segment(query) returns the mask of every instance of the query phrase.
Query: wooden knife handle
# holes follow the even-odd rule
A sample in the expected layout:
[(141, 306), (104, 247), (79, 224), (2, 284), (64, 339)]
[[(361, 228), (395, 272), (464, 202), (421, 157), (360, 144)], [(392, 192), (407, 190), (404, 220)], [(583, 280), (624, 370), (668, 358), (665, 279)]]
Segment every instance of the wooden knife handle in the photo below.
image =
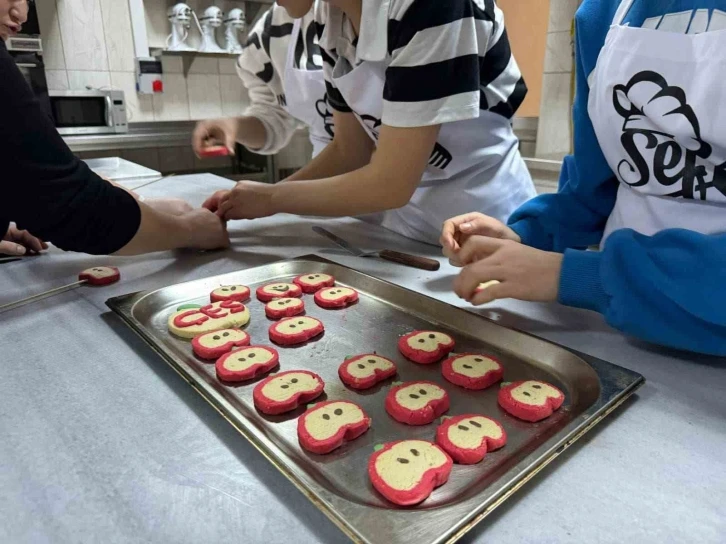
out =
[(440, 267), (439, 261), (419, 256), (399, 252), (390, 250), (384, 250), (379, 253), (380, 258), (393, 262), (415, 268), (431, 271), (437, 271)]

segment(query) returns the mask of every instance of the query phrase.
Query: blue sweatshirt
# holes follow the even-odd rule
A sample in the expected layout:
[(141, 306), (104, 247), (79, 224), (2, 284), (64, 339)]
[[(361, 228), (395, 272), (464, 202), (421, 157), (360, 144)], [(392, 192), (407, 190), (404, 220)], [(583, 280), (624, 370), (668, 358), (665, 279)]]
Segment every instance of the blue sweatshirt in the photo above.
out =
[[(666, 229), (653, 236), (645, 236), (630, 229), (617, 230), (609, 236), (603, 250), (599, 252), (584, 250), (601, 241), (607, 220), (614, 207), (619, 183), (601, 151), (587, 109), (589, 94), (587, 79), (593, 70), (615, 14), (621, 4), (620, 0), (584, 0), (576, 15), (576, 96), (573, 110), (575, 154), (565, 158), (558, 193), (539, 196), (520, 207), (510, 218), (509, 223), (526, 244), (543, 250), (564, 252), (558, 299), (563, 304), (601, 312), (610, 325), (626, 333), (655, 343), (709, 354), (726, 355), (726, 234), (708, 235), (682, 229)], [(726, 9), (726, 0), (635, 0), (622, 23), (634, 27), (651, 26), (655, 19), (667, 14), (709, 9), (709, 17), (722, 18)], [(711, 143), (725, 146), (724, 141)]]

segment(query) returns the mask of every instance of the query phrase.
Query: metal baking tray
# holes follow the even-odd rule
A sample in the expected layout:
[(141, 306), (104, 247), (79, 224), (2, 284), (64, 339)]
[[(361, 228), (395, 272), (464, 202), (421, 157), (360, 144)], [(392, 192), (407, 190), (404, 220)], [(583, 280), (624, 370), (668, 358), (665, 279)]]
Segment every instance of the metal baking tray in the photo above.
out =
[[(324, 513), (355, 542), (370, 544), (437, 544), (456, 541), (546, 465), (629, 397), (644, 381), (643, 376), (603, 361), (574, 353), (536, 337), (501, 326), (482, 317), (313, 255), (140, 293), (110, 299), (107, 304)], [(317, 307), (309, 295), (305, 295), (307, 313), (324, 321), (325, 335), (298, 348), (280, 348), (280, 370), (305, 369), (319, 373), (326, 383), (324, 398), (358, 402), (373, 420), (372, 428), (360, 438), (325, 456), (307, 453), (297, 444), (296, 419), (305, 409), (279, 416), (266, 416), (255, 410), (252, 399), (253, 384), (226, 386), (216, 379), (214, 365), (195, 358), (189, 342), (172, 337), (167, 330), (167, 318), (181, 303), (208, 303), (210, 291), (223, 284), (244, 284), (253, 288), (271, 281), (289, 281), (295, 275), (323, 272), (335, 276), (339, 285), (352, 287), (360, 291), (360, 303), (343, 310), (327, 310)], [(415, 428), (395, 422), (384, 410), (384, 402), (391, 380), (362, 393), (344, 387), (336, 373), (345, 356), (375, 351), (397, 362), (400, 381), (424, 379), (439, 383), (451, 394), (451, 415), (478, 411), (503, 423), (509, 443), (474, 466), (454, 466), (449, 482), (436, 490), (426, 501), (415, 507), (395, 507), (377, 494), (368, 481), (366, 466), (375, 445), (403, 438), (433, 440), (438, 422)], [(415, 329), (436, 329), (453, 335), (457, 343), (455, 352), (479, 352), (497, 355), (505, 366), (505, 380), (540, 379), (553, 383), (567, 394), (563, 408), (537, 424), (522, 422), (504, 413), (497, 405), (497, 385), (480, 392), (466, 391), (442, 379), (440, 364), (418, 365), (407, 361), (397, 352), (398, 337)], [(264, 305), (255, 299), (248, 303), (252, 317), (246, 329), (254, 343), (269, 344), (268, 329), (271, 323), (264, 315)]]

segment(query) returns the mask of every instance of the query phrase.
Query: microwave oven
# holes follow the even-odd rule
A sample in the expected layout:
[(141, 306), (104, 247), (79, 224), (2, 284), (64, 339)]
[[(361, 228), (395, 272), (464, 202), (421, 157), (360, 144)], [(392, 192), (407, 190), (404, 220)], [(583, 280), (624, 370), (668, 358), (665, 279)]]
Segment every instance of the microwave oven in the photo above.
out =
[(65, 136), (82, 135), (115, 134), (128, 132), (126, 105), (123, 91), (115, 90), (86, 90), (82, 91), (49, 91), (50, 108), (57, 129), (60, 134)]

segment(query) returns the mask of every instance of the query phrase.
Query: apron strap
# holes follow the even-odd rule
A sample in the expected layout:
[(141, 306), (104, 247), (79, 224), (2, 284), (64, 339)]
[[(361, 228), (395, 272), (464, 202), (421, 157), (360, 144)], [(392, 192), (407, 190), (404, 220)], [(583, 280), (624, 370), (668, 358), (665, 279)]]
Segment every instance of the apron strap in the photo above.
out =
[(612, 26), (620, 26), (633, 4), (635, 0), (621, 0), (618, 10), (616, 12), (612, 22)]

